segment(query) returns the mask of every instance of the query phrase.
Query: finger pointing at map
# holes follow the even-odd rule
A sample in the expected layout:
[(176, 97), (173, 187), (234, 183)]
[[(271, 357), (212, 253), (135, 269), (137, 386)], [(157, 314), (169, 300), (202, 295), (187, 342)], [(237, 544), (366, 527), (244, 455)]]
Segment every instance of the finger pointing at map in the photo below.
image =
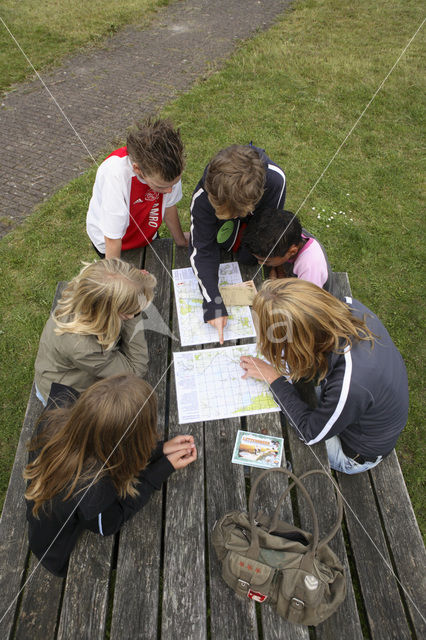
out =
[(247, 356), (242, 356), (240, 359), (240, 365), (245, 372), (242, 378), (245, 379), (249, 377), (264, 381), (270, 384), (281, 376), (279, 375), (273, 366), (257, 357)]
[(219, 334), (219, 340), (220, 344), (223, 344), (224, 340), (224, 329), (226, 325), (228, 320), (228, 316), (220, 316), (222, 317), (215, 318), (208, 321), (208, 323), (217, 329)]

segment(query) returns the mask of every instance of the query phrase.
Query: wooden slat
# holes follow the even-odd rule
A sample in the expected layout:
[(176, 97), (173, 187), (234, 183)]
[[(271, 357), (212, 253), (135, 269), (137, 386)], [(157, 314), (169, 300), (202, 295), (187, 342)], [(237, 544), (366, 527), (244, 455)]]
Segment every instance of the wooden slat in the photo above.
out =
[[(347, 594), (344, 601), (333, 615), (321, 624), (316, 627), (316, 635), (317, 639), (329, 640), (345, 638), (345, 640), (361, 640), (363, 636), (355, 596), (351, 579), (345, 545), (342, 533), (340, 531), (329, 544), (343, 564), (347, 579)], [(323, 535), (331, 529), (337, 519), (337, 508), (334, 490), (332, 484), (325, 479), (315, 478), (307, 478), (305, 484), (311, 496), (316, 507), (320, 528)], [(310, 447), (301, 442), (292, 428), (288, 426), (287, 431), (290, 444), (293, 468), (294, 474), (299, 475), (311, 469), (322, 469), (329, 470), (329, 465), (325, 445), (321, 443)], [(302, 528), (312, 531), (312, 523), (309, 510), (302, 496), (297, 494), (300, 519)]]
[(241, 426), (239, 419), (229, 419), (225, 421), (208, 421), (205, 425), (206, 474), (207, 482), (207, 513), (208, 519), (210, 595), (211, 623), (211, 640), (221, 640), (225, 637), (234, 640), (258, 639), (257, 625), (255, 609), (252, 602), (238, 598), (234, 592), (226, 585), (221, 576), (221, 567), (211, 543), (211, 533), (215, 522), (229, 511), (247, 509), (243, 466), (231, 464), (233, 448), (237, 432)]
[[(411, 638), (411, 631), (408, 625), (396, 582), (394, 578), (389, 555), (369, 475), (365, 473), (349, 476), (338, 472), (337, 477), (342, 494), (345, 500), (345, 512), (352, 550), (355, 561), (372, 638), (377, 639), (393, 638), (398, 639)], [(331, 292), (337, 297), (352, 296), (347, 273), (333, 273)], [(389, 494), (389, 484), (387, 490), (387, 498)]]
[[(178, 638), (196, 638), (200, 640), (207, 638), (207, 610), (205, 544), (205, 512), (203, 423), (179, 424), (177, 405), (174, 368), (172, 365), (170, 382), (169, 421), (168, 438), (181, 434), (193, 434), (198, 453), (198, 460), (185, 469), (174, 473), (167, 483), (164, 549), (162, 623), (162, 631), (161, 636), (163, 640), (174, 640)], [(175, 248), (175, 268), (183, 268), (188, 266), (188, 249)], [(175, 301), (173, 293), (173, 334), (178, 337), (179, 332)], [(180, 350), (180, 341), (172, 341), (172, 352)], [(194, 345), (191, 350), (200, 347)]]
[(137, 268), (141, 269), (143, 264), (145, 253), (145, 248), (136, 248), (138, 249), (133, 249), (122, 251), (121, 259), (131, 264)]
[[(301, 625), (291, 624), (279, 616), (266, 604), (261, 606), (263, 639), (268, 640), (309, 640), (309, 629)], [(279, 497), (289, 484), (281, 473), (263, 480), (258, 490), (256, 504), (258, 508), (267, 513), (272, 514), (275, 509)], [(263, 415), (261, 421), (258, 416), (247, 416), (247, 430), (256, 433), (265, 433), (269, 435), (282, 437), (282, 429), (279, 414), (272, 413)], [(288, 496), (281, 510), (280, 519), (290, 523), (294, 523), (290, 496)], [(251, 480), (254, 481), (262, 470), (252, 469), (251, 474)], [(283, 454), (283, 467), (286, 463), (285, 454)]]
[(114, 537), (110, 536), (105, 538), (86, 530), (79, 539), (70, 559), (61, 611), (58, 634), (58, 640), (103, 640), (105, 634), (107, 614), (108, 592)]
[(26, 485), (22, 475), (28, 457), (27, 444), (33, 433), (35, 423), (42, 411), (42, 405), (35, 395), (34, 384), (30, 396), (13, 466), (8, 489), (4, 504), (0, 526), (0, 638), (9, 638), (12, 630), (16, 606), (26, 565), (28, 550), (26, 515), (26, 505), (24, 497)]
[(38, 561), (36, 557), (32, 555), (27, 576), (32, 576), (25, 588), (14, 640), (23, 640), (43, 638), (49, 639), (55, 637), (58, 614), (64, 580), (55, 576), (45, 569)]
[[(26, 520), (26, 505), (24, 497), (26, 485), (22, 476), (23, 470), (28, 460), (27, 444), (32, 436), (35, 425), (43, 409), (41, 402), (37, 399), (34, 384), (31, 390), (14, 462), (0, 522), (0, 638), (8, 638), (11, 632), (23, 576), (25, 570), (28, 553), (27, 525)], [(45, 611), (39, 613), (45, 618), (49, 617), (49, 611), (56, 621), (57, 612), (51, 610), (51, 601), (44, 601)], [(61, 281), (57, 286), (51, 309), (53, 311), (66, 283)], [(31, 572), (26, 579), (30, 578)]]
[(371, 635), (374, 640), (402, 640), (411, 638), (411, 634), (400, 598), (397, 585), (394, 578), (390, 560), (368, 473), (349, 475), (337, 473), (340, 488), (345, 499), (345, 512), (351, 546), (363, 595), (365, 609), (367, 614)]
[[(338, 640), (342, 637), (358, 640), (362, 638), (362, 631), (343, 535), (341, 531), (328, 543), (343, 564), (346, 576), (347, 594), (345, 600), (333, 615), (321, 624), (317, 626), (315, 631), (317, 640)], [(313, 469), (322, 469), (331, 473), (325, 446), (323, 442), (313, 446), (307, 446), (302, 442), (293, 428), (288, 425), (287, 429), (294, 474), (299, 475), (306, 471)], [(321, 535), (326, 534), (333, 526), (337, 517), (337, 507), (334, 490), (331, 482), (327, 482), (323, 479), (313, 477), (306, 479), (305, 484), (316, 506)], [(298, 507), (301, 527), (312, 532), (312, 518), (306, 502), (301, 495), (297, 494)], [(296, 385), (299, 393), (304, 401), (311, 406), (316, 406), (316, 398), (313, 384), (300, 384)]]
[[(264, 640), (309, 640), (309, 631), (307, 627), (291, 624), (279, 616), (265, 603), (261, 608), (262, 631)], [(259, 485), (257, 504), (261, 510), (267, 513), (272, 513), (275, 508), (278, 498), (289, 484), (281, 473), (266, 479)], [(246, 421), (247, 431), (283, 437), (283, 432), (279, 413), (270, 413), (268, 414), (247, 416)], [(262, 271), (256, 266), (239, 265), (243, 281), (253, 279), (258, 291), (262, 285)], [(288, 496), (282, 508), (280, 518), (286, 522), (294, 523), (290, 496)], [(252, 483), (262, 470), (252, 468), (250, 476)], [(242, 344), (254, 342), (256, 338), (241, 340)], [(282, 466), (287, 465), (284, 451)]]
[(419, 640), (426, 637), (426, 557), (424, 545), (406, 487), (395, 451), (394, 451), (370, 472), (372, 480), (377, 496), (396, 571), (416, 634)]
[[(111, 640), (124, 638), (157, 637), (160, 578), (162, 523), (162, 491), (153, 496), (148, 504), (129, 522), (122, 529), (120, 534), (111, 628)], [(166, 412), (166, 390), (168, 358), (168, 336), (146, 329), (146, 335), (149, 351), (149, 363), (147, 379), (154, 388), (158, 399), (158, 422), (160, 437), (163, 438)], [(161, 263), (171, 267), (172, 245), (171, 240), (157, 240), (155, 244), (155, 254), (152, 246), (146, 249), (144, 268), (157, 277), (157, 286), (153, 304), (161, 317), (168, 325), (170, 298), (170, 280)], [(146, 326), (153, 325), (147, 321)]]
[(333, 272), (332, 274), (330, 286), (330, 292), (336, 297), (340, 299), (344, 298), (346, 296), (350, 296), (352, 295), (348, 276), (347, 272)]
[[(204, 424), (205, 442), (205, 463), (207, 502), (207, 523), (209, 566), (210, 626), (211, 640), (222, 640), (225, 627), (227, 636), (236, 640), (258, 639), (258, 632), (255, 608), (252, 602), (242, 600), (226, 585), (221, 576), (221, 567), (211, 543), (211, 532), (216, 521), (229, 511), (236, 509), (247, 509), (245, 481), (243, 467), (231, 463), (233, 448), (237, 432), (241, 427), (241, 419), (229, 419), (217, 421), (209, 421)], [(232, 256), (227, 252), (221, 252), (221, 263), (232, 261)], [(227, 341), (224, 346), (236, 345), (236, 341)], [(219, 343), (205, 345), (206, 348), (217, 347)]]

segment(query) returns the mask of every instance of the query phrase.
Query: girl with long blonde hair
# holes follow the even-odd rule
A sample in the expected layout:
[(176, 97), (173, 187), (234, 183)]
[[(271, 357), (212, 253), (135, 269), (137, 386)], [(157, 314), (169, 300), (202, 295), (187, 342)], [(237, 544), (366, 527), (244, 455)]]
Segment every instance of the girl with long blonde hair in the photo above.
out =
[(131, 374), (120, 374), (93, 384), (79, 397), (75, 390), (60, 384), (53, 383), (47, 412), (43, 415), (30, 445), (29, 464), (25, 467), (24, 476), (28, 482), (26, 493), (30, 548), (48, 570), (59, 576), (65, 575), (70, 554), (81, 532), (88, 529), (105, 536), (116, 533), (124, 523), (143, 507), (154, 490), (159, 488), (174, 470), (185, 467), (196, 459), (196, 450), (192, 435), (178, 436), (167, 442), (157, 442), (157, 402), (155, 394), (148, 383)]
[[(400, 354), (380, 320), (365, 306), (350, 297), (343, 302), (310, 282), (291, 278), (265, 282), (253, 303), (259, 351), (269, 361), (245, 356), (241, 358), (241, 365), (245, 372), (244, 376), (265, 380), (269, 384), (275, 398), (290, 424), (305, 443), (311, 445), (325, 439), (331, 467), (346, 473), (357, 473), (374, 467), (392, 450), (407, 420), (408, 412), (408, 384), (405, 366)], [(303, 401), (292, 383), (299, 381), (313, 381), (320, 386), (318, 405), (313, 409)]]
[(54, 312), (47, 322), (42, 333), (35, 365), (35, 380), (38, 397), (45, 405), (49, 394), (51, 383), (56, 382), (75, 388), (79, 393), (98, 380), (115, 374), (128, 372), (143, 376), (147, 370), (148, 354), (140, 312), (148, 306), (153, 298), (156, 281), (154, 276), (115, 257), (86, 265), (65, 289)]

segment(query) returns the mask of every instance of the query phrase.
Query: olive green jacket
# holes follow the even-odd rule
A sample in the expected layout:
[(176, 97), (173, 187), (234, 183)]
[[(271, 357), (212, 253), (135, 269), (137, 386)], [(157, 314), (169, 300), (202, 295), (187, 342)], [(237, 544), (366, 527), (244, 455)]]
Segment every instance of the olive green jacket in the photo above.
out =
[(84, 390), (99, 379), (122, 373), (133, 373), (141, 377), (146, 373), (148, 361), (148, 350), (144, 334), (141, 315), (132, 319), (123, 321), (120, 336), (113, 348), (107, 351), (99, 343), (96, 336), (71, 333), (56, 334), (54, 330), (56, 325), (51, 316), (47, 322), (42, 333), (35, 363), (35, 383), (42, 396), (47, 400), (52, 382), (60, 383), (71, 387), (80, 392)]

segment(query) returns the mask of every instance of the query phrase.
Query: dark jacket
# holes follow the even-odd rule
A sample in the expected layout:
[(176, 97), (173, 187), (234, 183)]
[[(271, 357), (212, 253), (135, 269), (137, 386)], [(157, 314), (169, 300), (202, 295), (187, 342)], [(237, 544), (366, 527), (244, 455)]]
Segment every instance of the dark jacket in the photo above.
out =
[[(203, 298), (204, 319), (206, 322), (216, 317), (229, 315), (218, 290), (218, 270), (220, 262), (220, 248), (216, 238), (218, 230), (224, 222), (216, 217), (214, 208), (209, 201), (204, 186), (205, 178), (208, 166), (194, 191), (191, 204), (191, 219), (189, 252), (191, 265), (198, 281)], [(283, 170), (270, 160), (264, 151), (256, 147), (253, 147), (259, 154), (264, 163), (266, 171), (265, 191), (261, 199), (254, 209), (253, 214), (266, 207), (283, 208), (286, 194), (286, 178)]]
[(346, 349), (344, 354), (332, 353), (329, 358), (329, 366), (326, 377), (321, 383), (321, 393), (317, 408), (312, 409), (301, 399), (294, 386), (281, 377), (272, 383), (271, 389), (276, 400), (301, 439), (307, 444), (311, 445), (336, 435), (352, 450), (364, 456), (374, 457), (389, 454), (394, 447), (398, 437), (406, 423), (408, 415), (408, 383), (405, 365), (400, 354), (382, 323), (369, 309), (356, 300), (345, 298), (355, 316), (365, 318), (367, 325), (376, 337), (374, 347), (367, 341), (354, 342), (351, 349)]
[[(48, 504), (41, 507), (36, 518), (32, 515), (33, 501), (27, 501), (27, 512), (29, 543), (31, 550), (48, 570), (59, 576), (65, 576), (70, 555), (81, 532), (87, 529), (104, 536), (118, 532), (122, 525), (142, 508), (148, 501), (155, 489), (159, 490), (164, 482), (175, 470), (162, 451), (163, 443), (159, 442), (146, 469), (140, 472), (137, 488), (140, 496), (134, 497), (120, 498), (108, 476), (102, 477), (87, 490), (80, 491), (65, 502), (62, 495), (58, 495)], [(78, 397), (78, 393), (68, 387), (53, 383), (47, 409), (55, 406), (64, 406)], [(38, 451), (30, 452), (29, 460), (33, 461), (38, 455)], [(42, 421), (37, 430), (43, 430)]]

